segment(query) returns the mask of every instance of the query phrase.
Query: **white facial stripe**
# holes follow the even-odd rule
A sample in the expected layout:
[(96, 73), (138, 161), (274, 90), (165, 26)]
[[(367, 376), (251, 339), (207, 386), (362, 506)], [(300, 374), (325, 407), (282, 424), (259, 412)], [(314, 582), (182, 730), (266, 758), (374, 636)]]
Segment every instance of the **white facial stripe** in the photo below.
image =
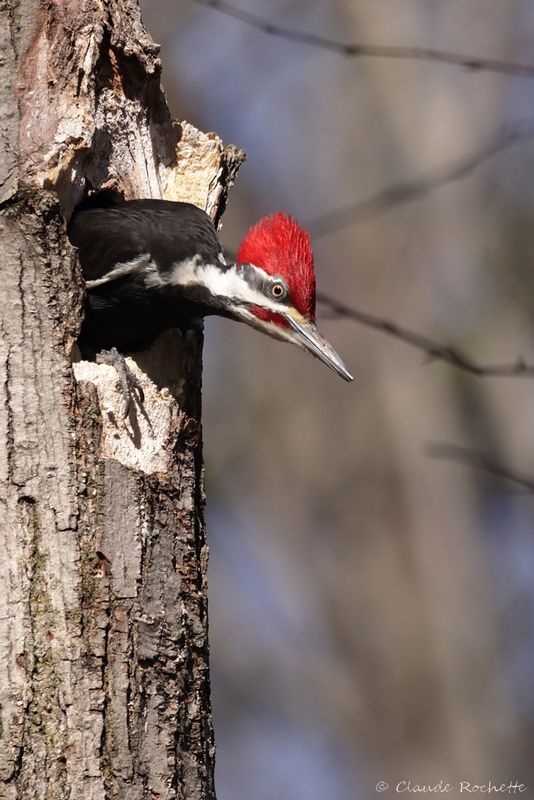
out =
[(99, 279), (86, 281), (86, 288), (91, 289), (135, 273), (146, 271), (157, 273), (156, 266), (152, 261), (149, 252), (138, 256), (130, 261), (116, 264), (114, 268), (105, 275)]
[(270, 321), (261, 319), (244, 307), (242, 307), (238, 313), (241, 320), (259, 331), (279, 340), (295, 343), (291, 328), (287, 328), (281, 327)]
[[(181, 286), (202, 286), (208, 289), (212, 295), (224, 297), (235, 302), (247, 305), (256, 305), (280, 314), (281, 306), (269, 298), (259, 290), (253, 288), (245, 278), (242, 270), (237, 266), (233, 266), (224, 271), (215, 265), (204, 263), (196, 256), (194, 259), (173, 264), (172, 277), (172, 283)], [(252, 265), (247, 265), (249, 269), (257, 271), (259, 277), (264, 278), (263, 271)]]

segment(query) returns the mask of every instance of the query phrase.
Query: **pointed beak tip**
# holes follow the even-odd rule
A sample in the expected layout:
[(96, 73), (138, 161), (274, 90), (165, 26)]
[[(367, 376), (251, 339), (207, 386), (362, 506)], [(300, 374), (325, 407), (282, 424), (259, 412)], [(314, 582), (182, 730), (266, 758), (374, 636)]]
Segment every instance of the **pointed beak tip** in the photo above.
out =
[(329, 367), (339, 375), (342, 379), (348, 383), (353, 382), (354, 378), (352, 374), (348, 371), (340, 359), (336, 362), (325, 362)]
[(314, 323), (304, 319), (298, 319), (291, 315), (287, 315), (287, 319), (293, 329), (295, 336), (295, 343), (299, 344), (320, 360), (347, 382), (351, 382), (355, 379), (346, 368), (341, 359), (330, 344), (321, 334)]

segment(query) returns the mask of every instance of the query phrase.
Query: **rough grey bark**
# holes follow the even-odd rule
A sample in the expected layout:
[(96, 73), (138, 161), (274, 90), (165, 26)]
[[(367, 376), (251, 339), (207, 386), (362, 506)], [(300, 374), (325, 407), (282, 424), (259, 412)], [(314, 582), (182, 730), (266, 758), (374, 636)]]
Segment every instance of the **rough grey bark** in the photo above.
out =
[(194, 325), (184, 336), (172, 331), (131, 363), (146, 392), (145, 412), (136, 407), (128, 421), (122, 422), (116, 377), (110, 367), (71, 361), (81, 318), (83, 287), (74, 253), (65, 236), (65, 221), (85, 192), (108, 188), (130, 197), (188, 198), (217, 218), (243, 154), (215, 137), (172, 122), (160, 88), (157, 49), (143, 29), (136, 0), (54, 0), (0, 0), (0, 238), (2, 244), (0, 314), (0, 798), (101, 800), (111, 798), (213, 798), (214, 742), (210, 715), (200, 405), (202, 332)]

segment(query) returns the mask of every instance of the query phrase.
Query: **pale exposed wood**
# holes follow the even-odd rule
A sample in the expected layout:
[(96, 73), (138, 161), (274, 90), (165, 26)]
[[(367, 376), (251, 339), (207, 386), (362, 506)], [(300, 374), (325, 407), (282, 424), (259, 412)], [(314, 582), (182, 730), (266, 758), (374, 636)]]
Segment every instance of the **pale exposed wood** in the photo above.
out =
[(71, 356), (81, 320), (83, 289), (74, 254), (65, 237), (65, 220), (87, 189), (112, 188), (127, 198), (148, 196), (190, 200), (207, 209), (217, 220), (243, 153), (223, 145), (215, 134), (203, 134), (171, 119), (160, 87), (157, 48), (143, 29), (136, 0), (59, 0), (45, 5), (33, 0), (0, 0), (0, 234), (2, 245), (2, 291), (0, 295), (0, 599), (0, 799), (86, 800), (160, 798), (213, 799), (213, 735), (210, 713), (200, 403), (202, 333), (198, 327), (168, 336), (132, 363), (146, 390), (145, 412), (137, 406), (128, 422), (121, 421), (115, 378), (109, 367), (81, 362), (72, 367)]

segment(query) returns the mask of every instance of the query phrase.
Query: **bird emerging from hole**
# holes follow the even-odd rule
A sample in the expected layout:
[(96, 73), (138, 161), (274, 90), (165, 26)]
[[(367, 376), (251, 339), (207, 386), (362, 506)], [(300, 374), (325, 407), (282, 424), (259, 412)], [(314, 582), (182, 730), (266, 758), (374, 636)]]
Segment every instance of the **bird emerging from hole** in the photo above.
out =
[(244, 322), (268, 335), (300, 346), (318, 358), (348, 382), (352, 377), (337, 354), (315, 326), (315, 275), (310, 236), (292, 217), (282, 213), (263, 218), (248, 231), (239, 248), (236, 263), (227, 263), (211, 219), (204, 211), (189, 203), (158, 200), (131, 200), (111, 207), (79, 209), (69, 227), (70, 242), (76, 246), (87, 290), (86, 312), (80, 336), (80, 346), (94, 351), (105, 350), (101, 360), (114, 363), (119, 369), (120, 353), (137, 351), (145, 347), (162, 332), (193, 318), (217, 315)]

